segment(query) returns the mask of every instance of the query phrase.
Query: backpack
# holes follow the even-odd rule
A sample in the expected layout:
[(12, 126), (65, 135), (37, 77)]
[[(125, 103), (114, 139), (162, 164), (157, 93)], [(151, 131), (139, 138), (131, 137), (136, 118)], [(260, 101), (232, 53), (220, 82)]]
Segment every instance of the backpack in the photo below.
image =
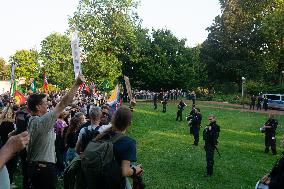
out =
[(113, 144), (124, 136), (123, 134), (117, 134), (114, 136), (107, 134), (104, 138), (100, 140), (93, 139), (88, 145), (83, 153), (81, 157), (81, 167), (83, 171), (85, 177), (86, 183), (88, 188), (97, 189), (95, 188), (102, 189), (125, 189), (125, 177), (122, 176), (122, 172), (121, 165), (119, 165), (115, 159), (113, 149)]
[(89, 142), (96, 137), (99, 133), (99, 131), (98, 131), (100, 127), (101, 126), (97, 126), (94, 130), (93, 127), (90, 131), (87, 126), (86, 128), (85, 126), (84, 130), (84, 134), (83, 132), (81, 142), (81, 148), (83, 152), (86, 148)]
[(81, 168), (81, 160), (80, 156), (76, 157), (75, 157), (66, 168), (63, 175), (64, 187), (64, 189), (86, 189), (87, 187), (84, 178), (83, 172)]

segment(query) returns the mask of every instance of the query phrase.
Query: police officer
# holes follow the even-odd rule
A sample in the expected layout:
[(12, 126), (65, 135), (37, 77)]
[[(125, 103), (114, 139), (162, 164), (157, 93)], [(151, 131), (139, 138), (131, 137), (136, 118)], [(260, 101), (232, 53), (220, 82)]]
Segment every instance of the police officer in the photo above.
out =
[(206, 160), (207, 164), (206, 169), (206, 175), (204, 176), (212, 176), (213, 172), (214, 158), (214, 151), (218, 142), (217, 140), (219, 136), (220, 128), (217, 124), (215, 115), (209, 115), (208, 120), (209, 118), (209, 122), (210, 122), (208, 126), (206, 126), (203, 132), (203, 138), (205, 142), (205, 146), (204, 147), (206, 154)]
[(269, 118), (264, 125), (263, 124), (262, 130), (265, 134), (265, 153), (267, 153), (269, 152), (269, 148), (271, 145), (271, 149), (274, 156), (275, 155), (277, 154), (276, 149), (276, 142), (275, 133), (277, 128), (278, 122), (275, 118), (274, 120), (274, 116), (273, 114), (269, 114)]
[(154, 110), (158, 109), (157, 108), (157, 103), (158, 97), (157, 93), (154, 93), (153, 100), (154, 106)]
[(268, 99), (266, 95), (265, 94), (263, 101), (263, 107), (265, 110), (266, 112), (268, 108)]
[(250, 109), (253, 109), (254, 111), (256, 99), (255, 95), (253, 95), (252, 94), (251, 99)]
[(198, 108), (194, 108), (194, 112), (191, 117), (190, 124), (189, 124), (191, 128), (190, 127), (191, 131), (190, 133), (194, 136), (194, 141), (193, 145), (198, 146), (199, 138), (199, 132), (202, 119), (202, 114), (201, 116), (200, 109)]
[(176, 120), (177, 122), (179, 118), (181, 122), (182, 120), (182, 113), (184, 109), (185, 106), (187, 106), (181, 99), (178, 105), (178, 108)]
[(261, 104), (263, 100), (263, 99), (261, 95), (260, 93), (257, 99), (257, 110), (260, 109), (261, 111)]
[(165, 114), (166, 110), (166, 109), (168, 98), (166, 93), (163, 97), (163, 98), (162, 102), (161, 100), (163, 107), (162, 113), (163, 111)]

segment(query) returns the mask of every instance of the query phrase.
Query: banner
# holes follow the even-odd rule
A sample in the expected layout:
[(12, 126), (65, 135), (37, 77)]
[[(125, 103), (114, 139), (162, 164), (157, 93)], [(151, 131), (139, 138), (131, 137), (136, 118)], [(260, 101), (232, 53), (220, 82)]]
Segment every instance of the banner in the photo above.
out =
[(126, 76), (124, 76), (125, 83), (128, 95), (128, 96), (131, 102), (132, 98), (132, 94), (130, 82), (128, 77)]
[(11, 84), (12, 84), (15, 78), (15, 70), (16, 66), (15, 63), (12, 63), (11, 77)]
[(81, 68), (80, 53), (79, 44), (78, 33), (76, 32), (75, 31), (72, 35), (71, 45), (72, 51), (73, 63), (74, 67), (75, 79), (77, 78), (79, 73), (82, 73)]

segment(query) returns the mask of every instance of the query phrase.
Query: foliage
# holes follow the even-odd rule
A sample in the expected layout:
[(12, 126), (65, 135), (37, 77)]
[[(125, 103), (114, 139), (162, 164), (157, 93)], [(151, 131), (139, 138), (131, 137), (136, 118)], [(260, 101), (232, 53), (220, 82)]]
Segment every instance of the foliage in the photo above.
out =
[(71, 47), (69, 38), (65, 35), (57, 33), (52, 33), (44, 39), (41, 43), (41, 49), (40, 56), (42, 61), (41, 78), (42, 80), (44, 72), (48, 78), (48, 82), (54, 84), (59, 85), (60, 88), (65, 88), (70, 87), (73, 82), (74, 78), (74, 74), (71, 53)]
[(6, 80), (10, 79), (10, 73), (9, 69), (10, 71), (10, 66), (6, 64), (5, 60), (4, 59), (0, 57), (0, 80)]
[(233, 82), (241, 84), (241, 77), (243, 76), (250, 80), (260, 80), (275, 84), (279, 82), (279, 75), (283, 67), (283, 37), (284, 39), (283, 30), (284, 24), (283, 20), (284, 2), (281, 0), (272, 0), (256, 2), (257, 1), (220, 0), (223, 14), (216, 17), (213, 24), (208, 28), (209, 34), (201, 49), (201, 62), (205, 64), (207, 69), (209, 83), (221, 82)]
[(71, 32), (75, 30), (79, 31), (80, 43), (85, 57), (88, 57), (83, 60), (83, 70), (87, 70), (87, 78), (92, 81), (101, 82), (105, 79), (113, 81), (121, 75), (127, 73), (127, 65), (134, 61), (133, 58), (135, 54), (136, 44), (136, 37), (134, 33), (135, 24), (138, 18), (136, 14), (136, 7), (137, 3), (133, 0), (100, 0), (96, 1), (86, 0), (81, 0), (77, 9), (72, 18), (69, 19), (70, 29)]
[(203, 77), (200, 77), (202, 68), (199, 63), (199, 46), (195, 48), (189, 48), (185, 47), (185, 39), (179, 39), (173, 35), (170, 30), (152, 30), (151, 34), (146, 33), (148, 31), (138, 27), (136, 32), (139, 40), (138, 45), (139, 58), (137, 63), (133, 69), (134, 74), (133, 75), (136, 82), (134, 86), (138, 88), (154, 90), (178, 88), (181, 89), (191, 89), (197, 87)]
[(21, 77), (27, 78), (26, 79), (26, 83), (29, 83), (31, 77), (32, 78), (37, 78), (39, 75), (39, 64), (38, 59), (39, 61), (39, 55), (37, 51), (33, 49), (29, 50), (17, 50), (15, 54), (11, 56), (9, 62), (10, 64), (14, 63), (16, 65), (15, 74), (15, 78), (17, 79)]

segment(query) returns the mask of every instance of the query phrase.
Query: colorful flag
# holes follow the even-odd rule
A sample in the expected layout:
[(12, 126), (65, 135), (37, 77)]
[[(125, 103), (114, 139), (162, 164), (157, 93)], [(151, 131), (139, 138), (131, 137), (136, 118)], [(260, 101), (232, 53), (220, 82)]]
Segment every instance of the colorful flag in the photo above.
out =
[(32, 92), (35, 93), (36, 91), (36, 80), (34, 78), (32, 82), (30, 85), (30, 90), (34, 91)]
[(44, 82), (43, 87), (45, 92), (48, 91), (48, 83), (47, 78), (45, 73), (44, 75)]
[(90, 89), (89, 88), (86, 84), (85, 82), (81, 84), (79, 88), (79, 91), (84, 92), (82, 91), (87, 91), (85, 92), (90, 93)]
[(107, 101), (107, 104), (112, 107), (115, 107), (116, 109), (117, 105), (120, 105), (120, 91), (118, 86), (117, 84), (114, 90), (113, 90), (111, 95)]
[(14, 92), (14, 95), (15, 103), (19, 105), (24, 104), (26, 101), (27, 100), (25, 96), (17, 90)]

